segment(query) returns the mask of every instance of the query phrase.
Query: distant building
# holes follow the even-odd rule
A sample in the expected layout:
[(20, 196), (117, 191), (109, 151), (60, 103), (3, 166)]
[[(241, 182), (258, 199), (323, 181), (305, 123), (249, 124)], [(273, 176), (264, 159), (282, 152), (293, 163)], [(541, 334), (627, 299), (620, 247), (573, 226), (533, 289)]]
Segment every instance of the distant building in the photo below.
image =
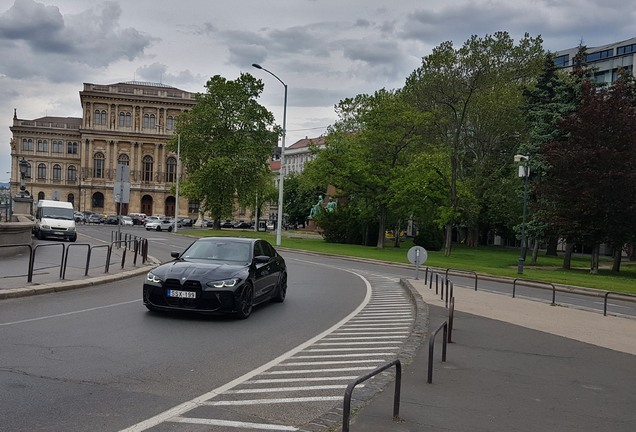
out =
[[(587, 47), (587, 53), (586, 62), (589, 66), (597, 69), (592, 78), (597, 82), (610, 84), (616, 80), (618, 69), (622, 68), (633, 74), (634, 57), (636, 54), (636, 38), (632, 38), (624, 41), (598, 47)], [(572, 70), (573, 60), (580, 48), (576, 47), (556, 52), (555, 61), (558, 66), (568, 70)]]
[[(85, 84), (80, 96), (83, 112), (82, 118), (64, 117), (45, 117), (31, 120), (21, 119), (14, 112), (11, 146), (12, 167), (11, 176), (11, 190), (14, 195), (20, 188), (19, 160), (25, 158), (29, 165), (25, 181), (26, 190), (37, 200), (56, 198), (73, 203), (75, 210), (87, 210), (97, 213), (115, 214), (117, 210), (113, 191), (117, 164), (130, 166), (130, 204), (122, 204), (121, 213), (126, 215), (130, 212), (171, 216), (175, 215), (175, 196), (169, 192), (176, 179), (177, 155), (164, 147), (173, 134), (177, 116), (195, 105), (195, 94), (162, 84), (132, 81), (108, 85)], [(180, 198), (178, 216), (187, 216), (198, 212), (199, 205)]]
[(316, 155), (312, 155), (310, 152), (309, 145), (312, 144), (317, 146), (322, 149), (325, 147), (325, 137), (309, 138), (307, 137), (298, 141), (291, 146), (286, 148), (285, 151), (283, 161), (283, 170), (284, 176), (287, 176), (293, 172), (299, 174), (304, 170), (304, 164), (309, 161), (315, 159)]

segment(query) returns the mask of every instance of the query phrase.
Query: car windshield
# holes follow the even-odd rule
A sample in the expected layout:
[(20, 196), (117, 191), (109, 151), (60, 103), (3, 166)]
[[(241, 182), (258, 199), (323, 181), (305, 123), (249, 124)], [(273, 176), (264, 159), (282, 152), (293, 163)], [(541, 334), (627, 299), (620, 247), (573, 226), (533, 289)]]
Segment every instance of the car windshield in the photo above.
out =
[(74, 220), (74, 213), (72, 209), (65, 208), (51, 207), (42, 207), (42, 217), (47, 218), (63, 220)]
[(246, 243), (219, 241), (215, 242), (211, 241), (197, 241), (188, 248), (181, 257), (183, 260), (208, 261), (220, 261), (245, 262), (249, 261), (250, 255), (250, 245)]

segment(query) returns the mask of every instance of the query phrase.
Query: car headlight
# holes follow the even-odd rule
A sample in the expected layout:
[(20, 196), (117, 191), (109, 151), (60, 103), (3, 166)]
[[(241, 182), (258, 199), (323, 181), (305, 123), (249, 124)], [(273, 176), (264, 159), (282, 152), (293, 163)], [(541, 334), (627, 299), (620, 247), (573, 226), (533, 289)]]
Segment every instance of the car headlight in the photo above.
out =
[(73, 226), (72, 226), (68, 228), (68, 231), (74, 231), (77, 229)]
[(160, 284), (162, 281), (162, 280), (151, 272), (149, 272), (147, 276), (147, 281), (154, 283)]
[(41, 229), (46, 230), (50, 230), (50, 226), (46, 225), (41, 225)]
[(210, 287), (216, 288), (233, 287), (237, 285), (240, 281), (240, 279), (236, 278), (232, 278), (234, 279), (230, 279), (217, 281), (208, 282), (206, 285)]

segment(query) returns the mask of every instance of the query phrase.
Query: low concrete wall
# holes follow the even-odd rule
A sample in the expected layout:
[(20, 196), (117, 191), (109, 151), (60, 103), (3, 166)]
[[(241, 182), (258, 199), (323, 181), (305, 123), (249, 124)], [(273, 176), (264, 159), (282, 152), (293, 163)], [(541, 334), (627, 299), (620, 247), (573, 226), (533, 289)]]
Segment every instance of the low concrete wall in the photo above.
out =
[[(0, 223), (0, 245), (13, 244), (32, 244), (32, 231), (34, 223), (29, 216), (17, 215), (14, 214), (14, 221), (10, 222), (4, 222)], [(5, 257), (12, 256), (28, 252), (28, 248), (22, 247), (18, 248), (6, 247), (0, 247), (0, 257)]]

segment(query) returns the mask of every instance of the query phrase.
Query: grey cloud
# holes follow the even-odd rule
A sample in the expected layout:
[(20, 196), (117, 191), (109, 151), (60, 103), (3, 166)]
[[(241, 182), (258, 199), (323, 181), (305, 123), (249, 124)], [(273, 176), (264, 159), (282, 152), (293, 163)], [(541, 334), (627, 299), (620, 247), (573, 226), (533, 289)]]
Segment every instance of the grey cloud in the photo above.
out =
[(364, 19), (357, 19), (355, 23), (355, 26), (358, 27), (369, 27), (371, 24), (368, 20)]
[(310, 88), (294, 88), (289, 93), (289, 105), (299, 107), (332, 107), (344, 98), (351, 97), (352, 94), (344, 90), (334, 90)]
[(160, 82), (177, 87), (186, 84), (191, 84), (193, 83), (200, 84), (206, 80), (200, 74), (194, 75), (188, 70), (182, 71), (175, 75), (175, 74), (168, 73), (168, 66), (161, 63), (154, 63), (152, 64), (143, 66), (136, 69), (136, 75), (145, 80), (151, 82)]
[[(3, 59), (0, 68), (1, 72), (14, 77), (41, 77), (54, 81), (62, 81), (74, 78), (76, 71), (86, 75), (86, 69), (100, 69), (122, 59), (132, 60), (143, 54), (144, 50), (158, 40), (142, 33), (133, 28), (119, 29), (118, 23), (121, 15), (121, 7), (115, 2), (104, 2), (98, 10), (88, 10), (76, 15), (62, 15), (56, 6), (45, 6), (32, 0), (16, 0), (13, 6), (6, 12), (0, 16), (0, 55)], [(24, 64), (30, 65), (30, 70), (24, 71)]]

